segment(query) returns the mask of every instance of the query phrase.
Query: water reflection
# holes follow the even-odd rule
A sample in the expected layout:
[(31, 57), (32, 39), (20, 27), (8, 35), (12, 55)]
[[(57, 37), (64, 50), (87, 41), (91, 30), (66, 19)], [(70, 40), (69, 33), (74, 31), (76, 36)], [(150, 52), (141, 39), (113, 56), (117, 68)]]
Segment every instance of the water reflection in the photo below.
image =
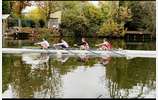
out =
[[(2, 97), (13, 98), (67, 98), (65, 97), (72, 98), (72, 97), (79, 98), (132, 98), (156, 98), (156, 58), (135, 58), (131, 59), (121, 58), (112, 58), (107, 56), (101, 57), (93, 57), (86, 55), (78, 55), (72, 56), (64, 55), (59, 53), (55, 54), (39, 53), (28, 53), (23, 54), (2, 54)], [(132, 49), (143, 50), (156, 50), (156, 45), (155, 41), (148, 42), (142, 43), (126, 42), (123, 40), (110, 40), (114, 48)], [(33, 39), (20, 40), (16, 40), (9, 38), (7, 39), (3, 38), (3, 47), (14, 48), (21, 48), (24, 46), (31, 46), (39, 40)], [(95, 44), (102, 42), (102, 39), (87, 38), (91, 48), (95, 48)], [(73, 38), (63, 38), (69, 43), (71, 47), (78, 42)], [(58, 38), (49, 38), (48, 41), (52, 44), (58, 42)]]
[(23, 54), (22, 55), (22, 61), (26, 64), (31, 64), (33, 68), (37, 66), (39, 67), (41, 67), (37, 65), (41, 65), (46, 64), (48, 67), (49, 55), (46, 53), (38, 53), (40, 54), (36, 53), (25, 53)]
[(63, 64), (69, 59), (69, 55), (62, 55), (62, 53), (61, 52), (57, 52), (57, 54), (55, 56), (57, 60), (58, 61), (62, 63)]
[(103, 64), (105, 66), (106, 65), (111, 61), (111, 57), (109, 56), (103, 56), (102, 58), (101, 56), (100, 63)]
[[(114, 98), (121, 97), (125, 97), (123, 98), (130, 97), (140, 97), (147, 96), (143, 94), (145, 94), (146, 90), (150, 92), (155, 91), (152, 89), (156, 88), (156, 86), (155, 81), (150, 82), (156, 78), (157, 77), (153, 77), (155, 74), (155, 70), (156, 70), (154, 66), (155, 59), (136, 58), (131, 60), (117, 60), (117, 58), (115, 58), (114, 60), (113, 58), (113, 63), (109, 64), (106, 68), (107, 68), (107, 77), (110, 81), (109, 82), (109, 88), (112, 90), (109, 90), (111, 94), (110, 93), (111, 97), (116, 97)], [(146, 89), (144, 92), (143, 88), (147, 88)], [(120, 66), (120, 63), (124, 63), (122, 64)], [(151, 78), (152, 76), (152, 79), (149, 79)], [(119, 58), (122, 59), (124, 58)], [(126, 93), (128, 94), (123, 94)], [(123, 62), (120, 62), (121, 61)], [(123, 92), (125, 93), (122, 93)]]
[[(61, 85), (62, 87), (61, 77), (57, 70), (53, 66), (49, 64), (47, 56), (47, 54), (41, 54), (40, 57), (39, 56), (34, 54), (36, 59), (37, 60), (32, 61), (28, 61), (27, 62), (26, 57), (24, 54), (22, 57), (20, 56), (15, 56), (15, 58), (16, 60), (11, 63), (17, 63), (12, 66), (10, 66), (14, 68), (8, 72), (11, 74), (11, 77), (9, 81), (13, 81), (7, 84), (3, 84), (6, 85), (12, 88), (8, 88), (7, 91), (12, 91), (12, 96), (18, 98), (20, 97), (25, 98), (29, 98), (33, 97), (38, 98), (44, 98), (57, 97), (60, 91)], [(12, 98), (10, 94), (7, 93), (9, 92), (4, 92), (4, 96), (10, 97)], [(39, 62), (37, 58), (38, 56), (40, 60)], [(24, 60), (24, 62), (20, 59), (21, 58)], [(7, 66), (10, 67), (9, 65)], [(24, 56), (25, 58), (23, 58)], [(29, 58), (31, 58), (30, 56)], [(42, 61), (43, 59), (43, 63)], [(30, 65), (31, 63), (31, 67)], [(36, 63), (33, 63), (34, 62)]]
[[(68, 97), (69, 98), (73, 97), (78, 98), (87, 98), (91, 97), (98, 98), (96, 97), (103, 98), (130, 98), (141, 97), (139, 98), (150, 97), (155, 98), (156, 86), (155, 79), (156, 81), (156, 68), (155, 59), (140, 58), (136, 58), (129, 60), (125, 58), (111, 58), (107, 57), (99, 58), (95, 58), (90, 57), (88, 60), (84, 60), (79, 57), (71, 57), (64, 55), (58, 56), (60, 55), (40, 54), (25, 54), (21, 55), (7, 54), (3, 54), (3, 83), (2, 87), (3, 91), (3, 97), (28, 98), (64, 98)], [(63, 62), (62, 58), (67, 59)]]

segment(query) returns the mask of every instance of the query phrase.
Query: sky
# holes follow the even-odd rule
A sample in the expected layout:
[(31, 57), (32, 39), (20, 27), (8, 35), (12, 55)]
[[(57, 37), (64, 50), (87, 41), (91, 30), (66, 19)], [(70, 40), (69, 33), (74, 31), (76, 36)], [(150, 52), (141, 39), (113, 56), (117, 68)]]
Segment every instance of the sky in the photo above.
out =
[(21, 12), (26, 13), (27, 13), (36, 8), (36, 6), (35, 2), (32, 1), (31, 4), (32, 2), (33, 6), (28, 6)]
[(36, 8), (36, 6), (29, 6), (31, 7), (28, 6), (21, 12), (25, 13), (30, 12), (32, 10)]
[(91, 2), (96, 6), (98, 6), (98, 1), (89, 1)]

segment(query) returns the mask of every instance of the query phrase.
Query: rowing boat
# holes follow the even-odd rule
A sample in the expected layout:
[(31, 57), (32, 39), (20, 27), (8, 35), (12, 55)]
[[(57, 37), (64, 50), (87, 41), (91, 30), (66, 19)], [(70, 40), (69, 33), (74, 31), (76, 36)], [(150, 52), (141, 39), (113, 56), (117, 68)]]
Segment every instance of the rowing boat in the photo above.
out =
[(102, 56), (107, 56), (107, 55), (115, 57), (135, 57), (133, 58), (138, 57), (152, 58), (156, 58), (156, 51), (152, 51), (138, 50), (105, 50), (107, 51), (103, 50), (86, 50), (70, 49), (67, 50), (63, 49), (65, 50), (61, 49), (43, 49), (33, 48), (35, 49), (29, 48), (2, 48), (2, 53), (15, 53), (13, 54), (18, 53), (49, 53), (56, 54), (60, 52), (61, 54), (74, 55), (87, 55)]

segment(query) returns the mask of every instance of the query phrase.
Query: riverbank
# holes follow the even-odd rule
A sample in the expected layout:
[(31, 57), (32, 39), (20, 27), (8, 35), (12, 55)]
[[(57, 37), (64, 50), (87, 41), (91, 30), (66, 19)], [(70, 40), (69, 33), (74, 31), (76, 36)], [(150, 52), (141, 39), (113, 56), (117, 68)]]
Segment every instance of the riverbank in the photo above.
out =
[[(62, 30), (56, 29), (40, 28), (34, 28), (26, 27), (22, 27), (24, 28), (11, 28), (11, 29), (6, 32), (8, 33), (4, 33), (3, 36), (12, 36), (16, 38), (27, 38), (31, 37), (39, 39), (52, 37), (56, 38), (67, 37), (82, 38), (80, 37), (91, 38), (99, 38), (116, 39), (125, 39), (127, 41), (141, 41), (156, 40), (156, 36), (154, 36), (150, 33), (146, 33), (142, 34), (144, 33), (139, 31), (128, 31), (123, 36), (119, 35), (112, 35), (114, 34), (108, 35), (102, 35), (98, 33), (96, 34), (85, 34), (83, 35), (79, 33), (74, 34), (76, 33), (67, 34), (60, 31)], [(18, 33), (16, 30), (18, 29)], [(131, 33), (129, 35), (129, 32)], [(130, 32), (135, 32), (133, 33)]]

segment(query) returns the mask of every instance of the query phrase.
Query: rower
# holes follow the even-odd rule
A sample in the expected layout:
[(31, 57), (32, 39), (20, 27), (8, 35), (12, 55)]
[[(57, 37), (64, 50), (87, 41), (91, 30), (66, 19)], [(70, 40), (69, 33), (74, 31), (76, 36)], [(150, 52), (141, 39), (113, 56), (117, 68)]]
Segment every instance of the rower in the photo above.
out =
[(87, 41), (86, 42), (85, 38), (82, 38), (81, 44), (80, 45), (80, 49), (84, 50), (88, 50), (89, 49), (89, 45)]
[(102, 43), (95, 46), (99, 46), (99, 50), (111, 50), (112, 49), (112, 45), (105, 39), (103, 39), (103, 43)]
[(42, 42), (35, 43), (35, 45), (40, 45), (42, 47), (40, 48), (47, 49), (48, 49), (50, 45), (49, 46), (48, 40), (47, 42), (44, 38)]
[(59, 46), (59, 47), (64, 49), (69, 48), (69, 46), (67, 42), (62, 39), (61, 38), (61, 43), (58, 43), (53, 45), (54, 47)]

